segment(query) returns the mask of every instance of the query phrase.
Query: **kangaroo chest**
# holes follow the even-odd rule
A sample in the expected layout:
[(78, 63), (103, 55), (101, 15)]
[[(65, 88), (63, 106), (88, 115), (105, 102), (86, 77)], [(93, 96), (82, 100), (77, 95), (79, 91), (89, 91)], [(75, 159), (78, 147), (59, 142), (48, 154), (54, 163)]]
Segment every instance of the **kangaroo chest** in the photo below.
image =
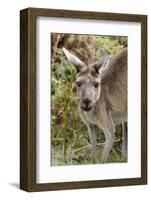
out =
[[(104, 121), (101, 121), (105, 119), (100, 117), (99, 116), (99, 120), (97, 116), (99, 115), (96, 114), (96, 110), (94, 110), (87, 112), (83, 111), (82, 110), (80, 114), (82, 121), (86, 124), (90, 124), (88, 123), (94, 124), (98, 126), (100, 126), (100, 124)], [(127, 119), (125, 115), (122, 113), (117, 113), (111, 112), (111, 116), (115, 125), (121, 124), (124, 120), (126, 122), (127, 120), (125, 119)], [(105, 112), (104, 114), (101, 114), (101, 116), (104, 116)], [(101, 113), (101, 110), (100, 111)]]
[(82, 119), (84, 122), (84, 123), (89, 124), (89, 123), (93, 124), (98, 125), (99, 122), (94, 111), (93, 110), (88, 112), (82, 111), (80, 115)]
[(100, 125), (103, 119), (101, 121), (101, 117), (100, 116), (102, 112), (101, 107), (102, 106), (103, 108), (103, 105), (99, 102), (96, 104), (95, 104), (94, 108), (90, 111), (87, 112), (80, 109), (79, 112), (80, 110), (80, 116), (82, 120), (85, 124), (92, 124), (96, 125), (100, 127)]

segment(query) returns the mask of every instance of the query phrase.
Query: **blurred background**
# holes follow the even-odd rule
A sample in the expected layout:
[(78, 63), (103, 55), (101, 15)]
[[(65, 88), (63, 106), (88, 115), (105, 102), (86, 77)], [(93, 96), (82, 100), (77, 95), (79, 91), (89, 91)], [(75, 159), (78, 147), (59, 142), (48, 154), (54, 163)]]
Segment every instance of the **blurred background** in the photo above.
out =
[[(76, 79), (76, 71), (74, 67), (68, 62), (62, 50), (62, 46), (66, 48), (71, 52), (76, 55), (84, 62), (87, 64), (95, 62), (103, 56), (108, 54), (113, 55), (120, 51), (123, 48), (127, 46), (128, 40), (127, 36), (106, 36), (84, 35), (67, 34), (53, 33), (51, 36), (51, 165), (55, 166), (60, 165), (92, 164), (93, 162), (91, 156), (91, 148), (87, 128), (83, 123), (80, 118), (77, 111), (78, 97), (75, 90), (74, 83)], [(116, 141), (113, 149), (107, 162), (126, 162), (121, 157), (122, 129), (121, 125), (116, 127)], [(102, 149), (105, 139), (102, 131), (97, 128), (97, 150), (98, 164), (101, 159)]]

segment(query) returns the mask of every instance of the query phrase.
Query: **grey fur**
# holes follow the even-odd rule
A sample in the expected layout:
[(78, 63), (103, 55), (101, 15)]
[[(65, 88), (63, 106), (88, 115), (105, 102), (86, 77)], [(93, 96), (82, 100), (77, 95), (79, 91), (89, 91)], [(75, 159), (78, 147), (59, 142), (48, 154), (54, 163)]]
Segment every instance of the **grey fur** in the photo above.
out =
[[(92, 147), (92, 151), (93, 159), (96, 160), (96, 138), (94, 125), (98, 126), (104, 132), (105, 138), (105, 143), (104, 148), (101, 159), (102, 163), (106, 162), (113, 147), (115, 139), (115, 125), (123, 123), (127, 121), (127, 48), (125, 48), (111, 58), (112, 57), (104, 57), (102, 61), (98, 61), (97, 63), (86, 66), (81, 60), (67, 51), (69, 50), (63, 49), (66, 55), (71, 64), (72, 64), (77, 68), (76, 64), (78, 59), (78, 64), (82, 62), (81, 67), (77, 66), (80, 71), (77, 77), (77, 87), (78, 93), (80, 97), (79, 108), (79, 114), (83, 122), (87, 125)], [(126, 141), (127, 141), (125, 129), (123, 129), (123, 144), (122, 151), (125, 158), (127, 155), (127, 146)]]

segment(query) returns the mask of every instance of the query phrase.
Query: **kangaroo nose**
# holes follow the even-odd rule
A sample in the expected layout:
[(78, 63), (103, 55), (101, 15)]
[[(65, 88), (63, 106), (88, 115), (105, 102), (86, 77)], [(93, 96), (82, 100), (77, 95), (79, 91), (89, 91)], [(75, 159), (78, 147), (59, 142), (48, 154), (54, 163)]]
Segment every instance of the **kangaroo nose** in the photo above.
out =
[(91, 100), (87, 98), (86, 97), (83, 101), (83, 103), (87, 105), (91, 103)]

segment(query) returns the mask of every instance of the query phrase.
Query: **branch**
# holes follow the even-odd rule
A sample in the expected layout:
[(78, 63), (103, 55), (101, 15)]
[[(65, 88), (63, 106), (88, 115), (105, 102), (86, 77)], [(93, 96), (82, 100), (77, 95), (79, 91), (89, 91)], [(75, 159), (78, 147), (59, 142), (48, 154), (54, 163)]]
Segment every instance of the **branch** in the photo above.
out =
[[(91, 148), (91, 144), (89, 144), (87, 145), (82, 147), (72, 150), (69, 151), (69, 153), (73, 152), (71, 153), (78, 151), (80, 151), (84, 149)], [(98, 143), (95, 145), (100, 146), (104, 146), (105, 144), (105, 142), (101, 143)], [(116, 143), (120, 141), (120, 139), (118, 139), (113, 143)]]

